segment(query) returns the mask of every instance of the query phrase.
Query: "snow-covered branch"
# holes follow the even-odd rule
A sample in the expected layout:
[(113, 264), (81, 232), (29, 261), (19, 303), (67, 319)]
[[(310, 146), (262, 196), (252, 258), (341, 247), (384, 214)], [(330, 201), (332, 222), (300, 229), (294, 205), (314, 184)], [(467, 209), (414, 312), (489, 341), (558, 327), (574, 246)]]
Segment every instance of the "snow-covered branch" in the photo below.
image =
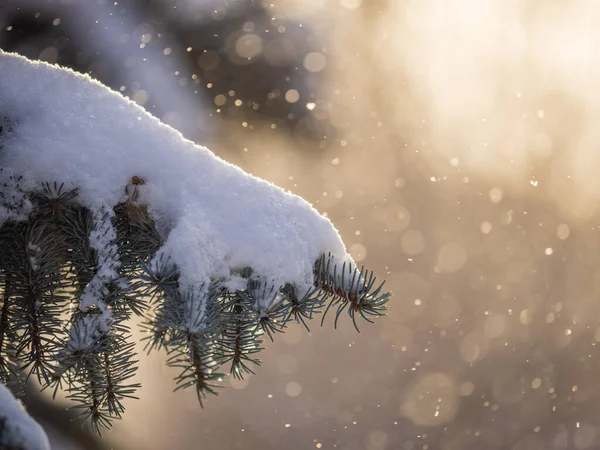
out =
[(132, 314), (144, 315), (148, 347), (165, 349), (169, 364), (181, 371), (176, 378), (178, 388), (194, 386), (201, 402), (206, 393), (214, 393), (221, 366), (238, 378), (250, 372), (265, 335), (272, 339), (291, 319), (306, 325), (315, 313), (335, 307), (337, 320), (345, 310), (357, 328), (357, 318), (370, 319), (383, 313), (388, 296), (371, 272), (356, 267), (332, 223), (301, 198), (246, 173), (186, 139), (130, 101), (82, 74), (0, 52), (0, 236), (0, 286), (3, 294), (0, 333), (0, 383), (35, 374), (43, 385), (66, 389), (82, 414), (98, 432), (124, 413), (124, 400), (133, 397), (139, 384), (132, 381), (137, 371), (134, 348), (127, 323)]

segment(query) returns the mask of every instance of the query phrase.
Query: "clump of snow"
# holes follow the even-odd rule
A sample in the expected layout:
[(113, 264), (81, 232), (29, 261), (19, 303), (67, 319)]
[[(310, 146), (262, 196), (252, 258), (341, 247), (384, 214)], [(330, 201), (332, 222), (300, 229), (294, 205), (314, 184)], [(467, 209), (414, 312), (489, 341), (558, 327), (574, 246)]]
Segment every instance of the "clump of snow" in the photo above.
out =
[(79, 320), (75, 321), (71, 327), (69, 334), (69, 338), (67, 342), (65, 353), (71, 355), (80, 351), (90, 349), (106, 329), (107, 323), (102, 317), (96, 316), (84, 316)]
[[(253, 268), (253, 277), (278, 285), (293, 283), (299, 290), (308, 289), (313, 281), (313, 264), (321, 254), (331, 252), (338, 263), (348, 262), (354, 266), (335, 228), (307, 202), (220, 159), (207, 149), (187, 140), (177, 131), (163, 124), (139, 106), (88, 77), (68, 70), (0, 51), (0, 117), (7, 116), (15, 126), (0, 137), (0, 169), (25, 177), (21, 185), (29, 187), (55, 181), (80, 190), (80, 202), (97, 214), (110, 209), (125, 199), (127, 186), (135, 175), (146, 181), (139, 189), (139, 202), (146, 204), (166, 242), (156, 257), (169, 257), (179, 268), (181, 275), (180, 284), (183, 288), (206, 285), (210, 280), (221, 279), (226, 285), (242, 288), (244, 283), (236, 273), (247, 266)], [(116, 261), (108, 258), (97, 281), (98, 289), (113, 277)], [(0, 215), (0, 220), (26, 214), (27, 204), (21, 210)], [(95, 292), (91, 287), (90, 297), (84, 300), (84, 308), (94, 302)]]
[(47, 438), (41, 426), (34, 421), (6, 387), (0, 384), (0, 448), (16, 448), (30, 450), (50, 450), (50, 446)]
[(100, 310), (100, 320), (97, 322), (101, 330), (105, 331), (109, 329), (111, 318), (111, 313), (108, 307), (103, 300), (108, 293), (110, 283), (119, 279), (119, 275), (117, 271), (120, 266), (118, 251), (118, 247), (116, 243), (116, 231), (113, 226), (111, 221), (113, 214), (112, 210), (106, 208), (102, 208), (94, 213), (94, 228), (91, 232), (89, 237), (90, 245), (96, 252), (97, 266), (97, 270), (95, 275), (85, 288), (80, 300), (79, 306), (80, 310), (84, 312), (94, 305)]

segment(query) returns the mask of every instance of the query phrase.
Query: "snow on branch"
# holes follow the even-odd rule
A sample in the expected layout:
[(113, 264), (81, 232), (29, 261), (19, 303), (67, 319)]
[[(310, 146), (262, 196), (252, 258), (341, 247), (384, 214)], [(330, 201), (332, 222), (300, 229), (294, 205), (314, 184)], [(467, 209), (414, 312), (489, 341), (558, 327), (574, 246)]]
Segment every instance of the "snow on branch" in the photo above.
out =
[(99, 432), (123, 415), (125, 399), (135, 397), (137, 361), (127, 322), (132, 314), (144, 316), (147, 349), (165, 349), (169, 365), (178, 368), (177, 389), (194, 386), (201, 402), (206, 393), (214, 393), (221, 375), (216, 370), (225, 370), (239, 378), (251, 372), (266, 335), (271, 340), (292, 320), (307, 326), (316, 313), (335, 307), (335, 324), (345, 310), (358, 330), (357, 317), (369, 320), (383, 314), (389, 295), (369, 270), (357, 269), (332, 223), (303, 199), (242, 171), (189, 141), (132, 102), (84, 75), (0, 51), (0, 206), (0, 289), (2, 305), (0, 321), (0, 383), (13, 383), (35, 374), (43, 386), (66, 390), (86, 420)]
[(42, 428), (25, 410), (18, 400), (16, 400), (7, 388), (0, 384), (0, 448), (11, 450), (50, 450), (50, 446), (47, 438)]

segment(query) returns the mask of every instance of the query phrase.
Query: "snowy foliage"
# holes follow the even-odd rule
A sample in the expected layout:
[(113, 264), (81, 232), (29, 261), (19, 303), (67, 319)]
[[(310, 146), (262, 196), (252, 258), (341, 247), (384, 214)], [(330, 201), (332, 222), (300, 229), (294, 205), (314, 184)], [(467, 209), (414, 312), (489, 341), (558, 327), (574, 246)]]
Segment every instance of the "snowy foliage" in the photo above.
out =
[(2, 54), (0, 61), (0, 115), (9, 117), (15, 128), (3, 138), (2, 167), (26, 177), (27, 188), (34, 188), (42, 182), (60, 182), (68, 189), (78, 188), (81, 203), (95, 212), (112, 208), (124, 200), (126, 187), (134, 175), (146, 181), (139, 188), (141, 201), (147, 205), (165, 241), (163, 252), (167, 253), (179, 267), (185, 283), (190, 285), (206, 282), (215, 277), (229, 281), (233, 270), (251, 266), (259, 275), (279, 284), (291, 282), (301, 285), (312, 284), (312, 265), (323, 252), (332, 252), (340, 263), (350, 260), (333, 225), (302, 199), (254, 177), (218, 158), (208, 150), (182, 138), (177, 131), (161, 123), (136, 104), (85, 76), (41, 63), (33, 63), (14, 55)]
[(131, 381), (137, 369), (127, 321), (132, 314), (144, 315), (148, 347), (166, 349), (169, 364), (182, 370), (176, 380), (178, 388), (194, 386), (201, 401), (206, 392), (214, 392), (214, 383), (222, 376), (215, 371), (226, 362), (236, 378), (250, 371), (265, 333), (272, 339), (292, 319), (304, 324), (325, 305), (337, 307), (336, 321), (345, 309), (356, 325), (356, 317), (380, 316), (389, 295), (376, 286), (372, 272), (357, 270), (333, 225), (302, 199), (221, 160), (205, 148), (193, 144), (130, 101), (83, 75), (0, 51), (0, 182), (4, 183), (0, 198), (0, 273), (2, 277), (3, 301), (0, 334), (0, 380), (7, 384), (34, 373), (45, 387), (65, 388), (95, 429), (107, 426), (124, 412), (123, 399), (134, 396), (138, 384)]

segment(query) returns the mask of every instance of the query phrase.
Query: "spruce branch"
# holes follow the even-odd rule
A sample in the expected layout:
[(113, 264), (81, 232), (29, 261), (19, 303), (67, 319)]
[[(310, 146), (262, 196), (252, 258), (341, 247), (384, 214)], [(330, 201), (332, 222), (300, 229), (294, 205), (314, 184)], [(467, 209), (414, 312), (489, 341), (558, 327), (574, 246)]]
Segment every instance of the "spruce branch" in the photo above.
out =
[(171, 299), (172, 308), (167, 316), (170, 327), (170, 338), (166, 344), (168, 357), (167, 365), (181, 369), (179, 375), (175, 378), (177, 391), (194, 385), (201, 406), (207, 393), (216, 395), (217, 385), (213, 382), (222, 379), (224, 375), (216, 372), (218, 365), (218, 358), (213, 343), (217, 337), (220, 328), (217, 303), (218, 299), (218, 290), (213, 286), (201, 286), (196, 289), (189, 289)]
[(319, 288), (327, 295), (329, 303), (322, 317), (322, 325), (329, 309), (333, 306), (337, 307), (334, 325), (335, 329), (341, 314), (346, 308), (356, 330), (360, 332), (356, 321), (357, 315), (367, 321), (372, 323), (374, 317), (382, 316), (387, 309), (386, 305), (391, 293), (383, 291), (384, 282), (376, 286), (376, 277), (372, 271), (366, 270), (363, 266), (360, 270), (344, 263), (340, 269), (335, 263), (332, 254), (327, 256), (323, 255), (317, 260), (314, 271), (315, 287)]
[(308, 322), (312, 320), (313, 316), (321, 312), (321, 309), (324, 304), (327, 297), (327, 293), (316, 287), (310, 289), (299, 299), (294, 286), (290, 284), (286, 284), (282, 289), (283, 294), (289, 303), (288, 312), (283, 322), (286, 322), (293, 318), (297, 323), (301, 323), (307, 331), (309, 331)]
[[(7, 386), (18, 395), (22, 395), (25, 382), (22, 378), (15, 355), (16, 350), (14, 345), (15, 339), (14, 333), (10, 328), (11, 304), (10, 295), (4, 294), (2, 298), (2, 305), (0, 319), (0, 383)], [(3, 291), (6, 292), (6, 286)]]
[(287, 305), (283, 304), (283, 295), (275, 285), (251, 279), (248, 282), (248, 288), (246, 293), (242, 293), (247, 299), (256, 313), (256, 323), (257, 331), (260, 329), (269, 336), (270, 340), (273, 341), (275, 333), (279, 333), (283, 332), (286, 326), (284, 319), (286, 316)]
[(325, 308), (324, 316), (335, 306), (335, 326), (345, 310), (358, 331), (357, 317), (370, 322), (384, 313), (390, 294), (383, 291), (383, 283), (377, 284), (373, 272), (347, 264), (337, 265), (332, 255), (323, 255), (314, 263), (314, 286), (301, 291), (292, 283), (277, 285), (260, 278), (249, 266), (238, 273), (246, 282), (245, 289), (229, 291), (218, 279), (195, 287), (182, 287), (179, 268), (162, 249), (164, 241), (146, 207), (140, 201), (140, 188), (145, 183), (137, 176), (126, 188), (125, 200), (113, 209), (94, 213), (80, 202), (78, 189), (67, 189), (60, 183), (43, 183), (38, 190), (27, 194), (33, 208), (26, 220), (5, 222), (0, 229), (0, 272), (2, 307), (0, 311), (0, 382), (11, 386), (24, 371), (26, 378), (35, 374), (44, 389), (65, 390), (83, 420), (99, 433), (125, 414), (125, 400), (134, 398), (139, 385), (135, 380), (137, 365), (135, 346), (127, 323), (133, 315), (143, 316), (145, 351), (163, 349), (167, 355), (166, 364), (176, 369), (175, 390), (193, 388), (202, 406), (207, 394), (217, 394), (223, 366), (236, 380), (255, 373), (266, 334), (271, 341), (293, 321), (308, 329), (308, 323)]
[(254, 356), (263, 350), (262, 341), (255, 325), (256, 321), (256, 314), (245, 296), (235, 293), (221, 303), (221, 328), (218, 342), (221, 364), (230, 364), (230, 374), (237, 379), (243, 379), (244, 375), (255, 374), (249, 365), (251, 364), (259, 366), (262, 362)]
[[(168, 365), (176, 369), (175, 389), (194, 388), (201, 405), (209, 394), (216, 394), (224, 371), (238, 379), (253, 373), (267, 335), (271, 341), (293, 321), (308, 329), (308, 322), (323, 309), (336, 308), (334, 326), (346, 310), (357, 331), (360, 317), (370, 322), (384, 312), (389, 295), (369, 270), (355, 268), (334, 228), (303, 201), (241, 172), (187, 141), (168, 127), (159, 126), (139, 109), (100, 86), (61, 69), (28, 63), (17, 56), (2, 53), (0, 65), (8, 78), (24, 88), (4, 90), (0, 96), (15, 107), (38, 100), (37, 89), (56, 96), (60, 102), (41, 102), (56, 105), (58, 116), (42, 113), (18, 131), (19, 121), (0, 115), (0, 321), (0, 397), (12, 383), (36, 377), (44, 389), (64, 390), (87, 425), (99, 433), (123, 416), (128, 399), (135, 398), (137, 365), (135, 344), (129, 326), (133, 315), (142, 316), (146, 350), (164, 349)], [(98, 107), (94, 129), (79, 133), (89, 122), (81, 122), (78, 112), (91, 101)], [(318, 256), (326, 244), (336, 255), (323, 255), (315, 261), (293, 261), (297, 254)], [(14, 114), (26, 122), (31, 114), (19, 108)], [(4, 422), (0, 403), (0, 427), (11, 428), (10, 420)], [(91, 145), (90, 149), (76, 148), (75, 142)], [(68, 115), (69, 128), (57, 119)], [(43, 158), (36, 160), (43, 141)], [(115, 129), (114, 137), (103, 131)], [(30, 83), (39, 88), (29, 92)], [(8, 444), (0, 436), (0, 446)]]
[(43, 222), (33, 224), (23, 224), (15, 230), (6, 248), (5, 263), (10, 269), (5, 271), (5, 285), (10, 286), (10, 290), (4, 292), (11, 296), (6, 300), (14, 304), (8, 327), (13, 330), (15, 338), (15, 348), (14, 355), (18, 363), (19, 370), (26, 372), (26, 379), (34, 373), (40, 379), (47, 383), (53, 370), (57, 341), (62, 334), (61, 315), (66, 298), (57, 291), (62, 288), (60, 246), (61, 242)]

